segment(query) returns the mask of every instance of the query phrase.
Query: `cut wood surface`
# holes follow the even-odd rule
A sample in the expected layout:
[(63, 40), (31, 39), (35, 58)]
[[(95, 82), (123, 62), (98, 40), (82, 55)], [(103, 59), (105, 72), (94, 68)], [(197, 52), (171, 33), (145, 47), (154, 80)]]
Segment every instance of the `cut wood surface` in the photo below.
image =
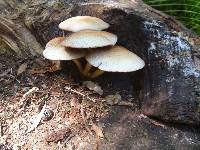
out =
[(196, 35), (185, 28), (179, 23), (170, 17), (155, 10), (146, 5), (141, 1), (136, 0), (130, 1), (114, 1), (106, 0), (102, 1), (94, 0), (90, 0), (83, 2), (78, 0), (70, 1), (51, 1), (46, 2), (40, 1), (27, 3), (26, 1), (14, 5), (12, 0), (5, 3), (7, 10), (2, 9), (2, 15), (0, 19), (0, 31), (2, 39), (8, 43), (12, 49), (26, 55), (34, 55), (42, 51), (41, 45), (45, 45), (46, 42), (55, 37), (62, 35), (62, 31), (58, 29), (58, 24), (62, 21), (72, 16), (85, 15), (99, 17), (111, 25), (108, 31), (118, 35), (118, 44), (130, 49), (145, 60), (146, 66), (140, 73), (136, 73), (134, 77), (137, 82), (141, 82), (138, 86), (140, 93), (141, 106), (144, 113), (148, 115), (168, 121), (196, 124), (200, 124), (200, 102), (199, 61), (198, 43), (199, 39)]

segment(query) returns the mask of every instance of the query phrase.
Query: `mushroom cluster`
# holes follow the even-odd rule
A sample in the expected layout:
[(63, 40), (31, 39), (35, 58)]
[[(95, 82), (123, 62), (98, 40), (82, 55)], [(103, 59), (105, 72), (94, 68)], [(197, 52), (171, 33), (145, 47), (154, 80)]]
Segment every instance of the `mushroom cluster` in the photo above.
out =
[[(72, 60), (75, 64), (80, 72), (85, 76), (92, 78), (95, 78), (99, 76), (105, 72), (103, 71), (114, 72), (130, 72), (138, 70), (144, 67), (145, 64), (143, 60), (138, 56), (124, 47), (115, 45), (117, 42), (117, 35), (101, 30), (107, 29), (110, 25), (102, 20), (98, 18), (89, 16), (77, 16), (68, 19), (64, 21), (59, 24), (59, 28), (63, 30), (73, 32), (69, 36), (65, 37), (57, 37), (51, 40), (47, 43), (44, 51), (43, 52), (43, 56), (48, 59), (55, 61), (59, 64), (61, 60)], [(85, 57), (87, 63), (84, 68), (78, 59), (84, 57)], [(97, 69), (91, 73), (92, 67), (96, 67)]]

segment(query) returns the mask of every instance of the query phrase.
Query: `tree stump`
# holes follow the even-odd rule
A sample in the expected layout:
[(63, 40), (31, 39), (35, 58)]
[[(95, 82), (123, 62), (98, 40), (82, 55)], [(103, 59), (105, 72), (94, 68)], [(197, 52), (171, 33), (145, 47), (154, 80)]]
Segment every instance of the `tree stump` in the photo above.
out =
[(199, 125), (200, 123), (200, 84), (199, 37), (187, 29), (174, 19), (160, 12), (153, 9), (139, 0), (87, 0), (67, 0), (31, 1), (16, 1), (9, 0), (7, 1), (0, 1), (0, 34), (1, 40), (11, 47), (14, 51), (22, 56), (28, 57), (32, 57), (36, 55), (40, 55), (46, 42), (56, 36), (60, 36), (64, 33), (58, 29), (58, 24), (69, 17), (81, 15), (88, 15), (98, 17), (109, 23), (112, 26), (107, 30), (117, 35), (119, 40), (117, 44), (124, 46), (134, 52), (145, 60), (146, 65), (144, 69), (129, 76), (135, 79), (136, 89), (139, 95), (141, 107), (144, 114), (166, 121)]

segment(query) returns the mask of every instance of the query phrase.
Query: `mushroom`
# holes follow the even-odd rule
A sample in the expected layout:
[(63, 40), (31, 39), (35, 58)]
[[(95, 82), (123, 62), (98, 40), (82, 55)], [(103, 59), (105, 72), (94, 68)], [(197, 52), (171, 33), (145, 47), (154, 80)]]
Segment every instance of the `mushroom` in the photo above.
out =
[[(138, 70), (143, 68), (145, 65), (144, 61), (138, 56), (132, 52), (125, 48), (121, 46), (114, 46), (112, 47), (99, 48), (97, 49), (92, 51), (87, 55), (86, 56), (86, 60), (90, 63), (88, 64), (87, 64), (83, 72), (84, 72), (85, 75), (87, 75), (92, 78), (95, 78), (99, 76), (105, 72), (103, 71), (112, 72), (130, 72)], [(89, 72), (92, 66), (99, 68), (97, 70), (91, 74)]]
[(88, 29), (95, 30), (103, 30), (108, 28), (109, 26), (109, 24), (98, 18), (89, 16), (75, 16), (77, 17), (73, 17), (66, 20), (60, 23), (59, 26), (60, 29), (70, 31), (75, 32)]
[(104, 31), (85, 30), (83, 30), (81, 31), (77, 32), (76, 32), (65, 38), (65, 39), (61, 44), (64, 46), (74, 48), (95, 48), (107, 46), (115, 45), (117, 41), (117, 36), (111, 33)]
[(55, 46), (61, 45), (60, 44), (64, 39), (66, 37), (57, 37), (52, 39), (46, 44), (45, 48)]
[(77, 49), (67, 48), (61, 45), (61, 41), (62, 43), (64, 39), (64, 37), (58, 37), (51, 40), (47, 43), (44, 51), (43, 52), (43, 56), (48, 59), (53, 60), (53, 62), (57, 64), (57, 66), (60, 66), (60, 60), (72, 60), (75, 64), (80, 72), (82, 72), (83, 69), (81, 64), (77, 59), (85, 56), (86, 52), (86, 51), (81, 50)]

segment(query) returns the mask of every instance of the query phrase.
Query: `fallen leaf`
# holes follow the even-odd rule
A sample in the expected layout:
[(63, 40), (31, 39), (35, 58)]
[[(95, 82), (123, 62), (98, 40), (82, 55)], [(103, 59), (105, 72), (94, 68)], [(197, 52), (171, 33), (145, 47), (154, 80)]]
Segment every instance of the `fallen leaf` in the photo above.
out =
[(115, 105), (119, 103), (120, 100), (121, 102), (121, 95), (117, 94), (113, 95), (109, 95), (105, 97), (105, 101), (110, 105)]
[(44, 67), (46, 66), (37, 68), (32, 68), (30, 72), (32, 74), (43, 74), (49, 72), (55, 72), (59, 70), (61, 70), (60, 62), (59, 61), (55, 61), (51, 63), (53, 64), (50, 66), (48, 66)]
[(83, 84), (83, 86), (87, 87), (88, 89), (93, 91), (99, 94), (99, 95), (103, 95), (103, 91), (101, 87), (97, 84), (91, 81), (84, 81)]
[(63, 140), (68, 137), (71, 133), (71, 130), (68, 128), (63, 128), (65, 129), (61, 129), (57, 131), (54, 131), (49, 134), (45, 137), (46, 142), (52, 142), (56, 143)]
[(40, 113), (32, 117), (30, 122), (30, 126), (27, 132), (28, 133), (32, 131), (36, 128), (37, 128), (37, 127), (42, 119), (43, 116), (46, 108), (46, 104), (45, 103)]
[(27, 68), (27, 63), (24, 63), (20, 65), (17, 71), (17, 76), (18, 76), (24, 72)]
[(103, 138), (104, 138), (103, 129), (103, 128), (96, 125), (97, 124), (92, 123), (91, 131), (92, 129), (96, 134), (98, 137)]

